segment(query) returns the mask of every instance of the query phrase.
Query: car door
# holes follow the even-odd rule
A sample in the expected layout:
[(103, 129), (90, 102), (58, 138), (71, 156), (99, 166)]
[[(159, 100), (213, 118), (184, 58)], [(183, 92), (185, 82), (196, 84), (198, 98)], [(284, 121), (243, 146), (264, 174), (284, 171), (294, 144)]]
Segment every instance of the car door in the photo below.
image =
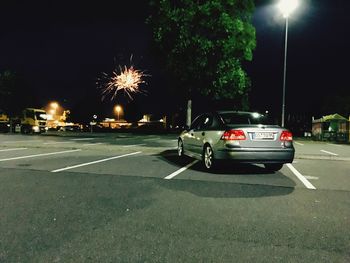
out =
[(200, 124), (202, 121), (204, 117), (203, 115), (199, 115), (199, 116), (195, 118), (191, 125), (189, 130), (186, 135), (185, 140), (185, 146), (186, 150), (191, 152), (192, 153), (196, 153), (197, 144), (195, 135), (199, 129), (200, 128)]
[(203, 148), (204, 144), (206, 141), (206, 137), (210, 131), (213, 122), (213, 118), (212, 114), (206, 113), (207, 114), (203, 114), (199, 120), (198, 124), (196, 128), (193, 132), (193, 151), (198, 155), (202, 155)]

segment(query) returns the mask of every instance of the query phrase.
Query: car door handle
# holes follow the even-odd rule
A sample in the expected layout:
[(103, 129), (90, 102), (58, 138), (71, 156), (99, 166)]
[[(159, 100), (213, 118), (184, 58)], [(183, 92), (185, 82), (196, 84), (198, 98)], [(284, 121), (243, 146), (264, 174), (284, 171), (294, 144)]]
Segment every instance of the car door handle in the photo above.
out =
[(205, 132), (202, 132), (202, 136), (206, 135), (205, 134)]

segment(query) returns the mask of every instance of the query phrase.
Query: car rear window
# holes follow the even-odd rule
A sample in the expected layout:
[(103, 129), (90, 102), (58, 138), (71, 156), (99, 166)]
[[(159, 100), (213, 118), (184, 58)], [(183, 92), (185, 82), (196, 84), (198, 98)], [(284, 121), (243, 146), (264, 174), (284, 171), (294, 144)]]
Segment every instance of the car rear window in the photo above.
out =
[(269, 120), (266, 116), (259, 113), (221, 113), (220, 115), (225, 124), (261, 124), (265, 125), (269, 124)]

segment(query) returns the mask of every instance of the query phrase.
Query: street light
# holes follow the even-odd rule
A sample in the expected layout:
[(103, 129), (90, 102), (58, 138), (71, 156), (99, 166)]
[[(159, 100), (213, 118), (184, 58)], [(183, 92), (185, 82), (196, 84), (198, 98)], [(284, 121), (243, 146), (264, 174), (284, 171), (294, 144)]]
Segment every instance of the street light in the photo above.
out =
[(120, 105), (116, 105), (115, 108), (116, 113), (117, 111), (117, 118), (119, 122), (119, 116), (120, 112), (122, 109)]
[(57, 114), (58, 108), (59, 108), (59, 104), (56, 102), (52, 102), (48, 105), (50, 106), (49, 108), (49, 112), (52, 116), (52, 117)]
[(58, 107), (59, 106), (57, 102), (53, 102), (50, 104), (51, 108), (52, 108), (56, 110)]
[(93, 125), (97, 125), (96, 124), (97, 115), (95, 113), (93, 116), (93, 119), (90, 123), (90, 131), (92, 134), (93, 130)]
[(282, 106), (282, 117), (281, 126), (284, 127), (285, 121), (285, 95), (286, 79), (287, 59), (287, 53), (288, 33), (288, 19), (291, 13), (297, 8), (299, 4), (298, 0), (280, 0), (279, 4), (279, 8), (285, 19), (285, 41), (284, 60), (284, 64), (283, 81), (283, 85)]

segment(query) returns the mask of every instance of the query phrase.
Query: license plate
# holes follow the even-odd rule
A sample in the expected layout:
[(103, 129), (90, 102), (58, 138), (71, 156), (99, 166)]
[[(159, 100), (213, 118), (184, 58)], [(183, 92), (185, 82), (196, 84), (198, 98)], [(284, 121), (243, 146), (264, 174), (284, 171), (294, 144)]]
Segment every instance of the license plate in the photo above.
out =
[(261, 140), (268, 139), (274, 139), (274, 133), (270, 132), (257, 132), (253, 133), (253, 139)]

